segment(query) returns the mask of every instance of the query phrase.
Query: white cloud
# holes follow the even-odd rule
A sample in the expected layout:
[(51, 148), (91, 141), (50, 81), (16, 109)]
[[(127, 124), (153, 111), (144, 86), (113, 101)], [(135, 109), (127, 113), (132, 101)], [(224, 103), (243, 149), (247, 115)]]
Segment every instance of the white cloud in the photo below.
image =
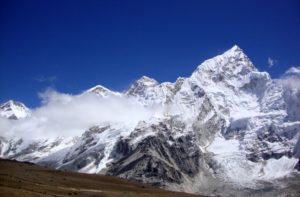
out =
[(295, 66), (291, 67), (281, 76), (279, 80), (284, 86), (284, 87), (295, 90), (300, 90), (300, 67), (296, 67)]
[(37, 76), (39, 77), (35, 77), (34, 80), (41, 83), (46, 82), (53, 82), (57, 80), (57, 76)]
[(287, 70), (285, 74), (300, 75), (300, 67), (294, 66), (292, 67), (291, 67)]
[(267, 61), (269, 68), (273, 67), (273, 66), (277, 65), (277, 60), (270, 57), (268, 57)]
[(289, 88), (295, 90), (300, 90), (300, 79), (298, 78), (292, 77), (288, 77), (286, 78), (281, 78), (280, 81), (284, 86), (284, 87)]
[(141, 105), (137, 105), (137, 102), (129, 98), (114, 96), (105, 98), (101, 98), (92, 93), (79, 95), (72, 95), (60, 93), (53, 90), (48, 90), (38, 95), (42, 100), (42, 106), (34, 109), (31, 116), (27, 118), (18, 120), (18, 121), (1, 118), (0, 119), (1, 136), (12, 137), (14, 136), (32, 139), (48, 138), (62, 136), (69, 137), (81, 135), (86, 130), (90, 127), (105, 122), (119, 122), (124, 123), (129, 126), (136, 125), (141, 120), (145, 120), (151, 117), (157, 111), (152, 108), (147, 108)]

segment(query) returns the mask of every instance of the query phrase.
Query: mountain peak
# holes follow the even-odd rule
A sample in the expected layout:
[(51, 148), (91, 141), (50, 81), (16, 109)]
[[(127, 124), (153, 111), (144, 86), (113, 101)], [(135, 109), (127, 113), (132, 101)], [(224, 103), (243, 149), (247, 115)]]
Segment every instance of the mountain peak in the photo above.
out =
[(251, 61), (243, 51), (241, 48), (235, 45), (233, 47), (226, 51), (222, 54), (214, 57), (205, 61), (200, 65), (197, 68), (192, 75), (193, 78), (197, 78), (200, 80), (204, 80), (223, 81), (225, 80), (230, 81), (238, 81), (242, 80), (243, 76), (245, 76), (249, 73), (253, 71), (257, 71), (257, 70)]
[(118, 95), (119, 97), (120, 93), (112, 91), (109, 89), (101, 85), (97, 85), (91, 88), (84, 92), (87, 93), (93, 93), (99, 96), (105, 97), (109, 95), (113, 95), (117, 96)]
[(17, 106), (25, 108), (27, 107), (22, 103), (14, 100), (8, 100), (8, 101), (0, 105), (2, 107), (7, 106), (8, 107)]
[(234, 46), (230, 49), (228, 50), (237, 51), (242, 51), (242, 49), (237, 45), (232, 45)]
[(97, 85), (87, 90), (87, 92), (95, 92), (93, 93), (100, 92), (106, 92), (111, 91), (109, 89), (101, 85)]
[(11, 100), (8, 101), (0, 105), (0, 116), (11, 119), (17, 119), (24, 118), (30, 115), (30, 110), (22, 103), (17, 101)]
[(146, 86), (153, 86), (158, 84), (158, 82), (154, 79), (147, 76), (142, 76), (142, 77), (135, 82), (135, 83), (142, 84)]
[(149, 87), (153, 87), (159, 84), (158, 83), (156, 80), (146, 76), (142, 76), (142, 77), (134, 82), (126, 92), (127, 95), (138, 95), (143, 94), (144, 91)]
[(234, 45), (234, 46), (223, 53), (223, 55), (230, 57), (241, 57), (243, 58), (248, 57), (246, 55), (240, 47), (236, 45)]

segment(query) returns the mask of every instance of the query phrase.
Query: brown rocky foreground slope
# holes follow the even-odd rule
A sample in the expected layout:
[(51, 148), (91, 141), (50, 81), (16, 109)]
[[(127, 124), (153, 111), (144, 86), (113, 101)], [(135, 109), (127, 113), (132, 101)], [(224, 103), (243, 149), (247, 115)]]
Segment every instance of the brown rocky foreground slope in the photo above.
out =
[(114, 177), (98, 175), (93, 175), (87, 174), (58, 171), (42, 167), (29, 163), (25, 163), (7, 160), (0, 160), (0, 197), (31, 196), (85, 196), (134, 197), (191, 197), (197, 197), (197, 195), (182, 193), (171, 192), (138, 183), (132, 182)]

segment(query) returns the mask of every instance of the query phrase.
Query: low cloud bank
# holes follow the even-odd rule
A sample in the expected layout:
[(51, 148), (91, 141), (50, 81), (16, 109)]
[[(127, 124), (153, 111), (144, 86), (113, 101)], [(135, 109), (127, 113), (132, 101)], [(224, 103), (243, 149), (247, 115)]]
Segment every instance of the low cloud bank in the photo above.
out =
[(16, 121), (2, 118), (0, 120), (0, 125), (1, 131), (5, 134), (0, 136), (11, 137), (20, 137), (32, 139), (37, 139), (61, 136), (69, 137), (81, 135), (85, 130), (92, 126), (105, 122), (120, 122), (129, 126), (137, 124), (141, 120), (145, 120), (154, 115), (157, 111), (153, 108), (147, 108), (139, 104), (133, 99), (116, 96), (111, 96), (106, 98), (102, 98), (92, 93), (88, 93), (79, 95), (72, 95), (60, 93), (53, 90), (48, 90), (38, 95), (41, 99), (42, 106), (34, 109), (30, 117)]

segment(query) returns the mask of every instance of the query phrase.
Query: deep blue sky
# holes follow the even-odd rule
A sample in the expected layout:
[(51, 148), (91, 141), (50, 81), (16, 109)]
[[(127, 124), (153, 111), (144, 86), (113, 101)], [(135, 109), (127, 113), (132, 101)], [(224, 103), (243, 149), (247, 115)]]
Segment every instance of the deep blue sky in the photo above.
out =
[[(135, 0), (80, 1), (52, 0), (28, 1), (0, 0), (0, 103), (9, 99), (19, 100), (32, 107), (37, 106), (39, 102), (37, 93), (50, 86), (60, 91), (75, 94), (80, 92), (97, 84), (101, 84), (114, 90), (124, 90), (136, 79), (143, 75), (151, 76), (161, 82), (166, 81), (175, 81), (178, 76), (189, 76), (199, 63), (211, 57), (221, 53), (236, 44), (242, 48), (260, 70), (269, 71), (274, 78), (280, 76), (289, 66), (300, 66), (300, 0), (282, 0), (250, 0), (246, 1), (220, 0), (179, 0)], [(268, 57), (277, 60), (275, 65), (269, 69), (267, 61)]]

